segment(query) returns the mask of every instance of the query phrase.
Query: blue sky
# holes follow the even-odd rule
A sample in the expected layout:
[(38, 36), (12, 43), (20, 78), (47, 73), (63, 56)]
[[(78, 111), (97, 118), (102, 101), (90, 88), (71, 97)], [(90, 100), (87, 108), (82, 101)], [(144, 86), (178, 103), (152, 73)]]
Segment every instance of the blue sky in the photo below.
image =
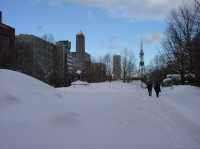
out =
[[(172, 2), (172, 0), (143, 0), (139, 1), (135, 0), (126, 0), (122, 1), (118, 0), (53, 0), (0, 0), (0, 9), (3, 13), (3, 22), (16, 28), (16, 34), (33, 34), (39, 36), (46, 34), (53, 34), (55, 41), (62, 40), (70, 40), (72, 43), (72, 51), (75, 51), (75, 37), (77, 32), (82, 31), (86, 37), (86, 51), (95, 57), (102, 56), (107, 53), (115, 54), (120, 54), (122, 50), (126, 48), (134, 52), (134, 53), (137, 58), (140, 48), (140, 42), (142, 38), (144, 42), (145, 62), (148, 63), (161, 48), (160, 41), (166, 28), (165, 19), (172, 7), (170, 1)], [(181, 0), (173, 0), (173, 2), (179, 4)], [(148, 2), (147, 4), (141, 2)], [(163, 9), (159, 8), (163, 6)]]

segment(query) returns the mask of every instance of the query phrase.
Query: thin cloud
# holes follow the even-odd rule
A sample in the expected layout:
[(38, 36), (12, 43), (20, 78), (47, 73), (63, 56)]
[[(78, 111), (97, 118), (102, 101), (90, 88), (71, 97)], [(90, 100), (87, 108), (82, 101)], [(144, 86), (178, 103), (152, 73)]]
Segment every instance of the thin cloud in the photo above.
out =
[(144, 38), (144, 43), (146, 44), (150, 44), (159, 43), (160, 42), (162, 38), (162, 34), (160, 33), (154, 33), (150, 35), (149, 35)]
[(88, 10), (87, 13), (87, 18), (88, 20), (92, 20), (92, 19), (94, 16), (94, 12), (90, 10)]
[(64, 5), (70, 3), (74, 3), (86, 6), (89, 6), (99, 8), (104, 10), (115, 16), (129, 18), (127, 19), (134, 20), (159, 20), (164, 19), (173, 8), (176, 8), (184, 2), (187, 0), (34, 0), (32, 1), (37, 1), (38, 3), (43, 2), (56, 5)]

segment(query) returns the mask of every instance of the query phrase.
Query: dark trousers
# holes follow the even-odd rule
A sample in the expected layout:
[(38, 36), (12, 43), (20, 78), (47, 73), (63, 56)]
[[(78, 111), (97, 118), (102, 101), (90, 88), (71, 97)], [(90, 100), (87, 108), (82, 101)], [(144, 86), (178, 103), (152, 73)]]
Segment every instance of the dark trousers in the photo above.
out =
[(159, 89), (155, 89), (156, 95), (158, 98), (159, 96), (160, 90)]
[(152, 88), (148, 88), (149, 97), (150, 96), (152, 96)]

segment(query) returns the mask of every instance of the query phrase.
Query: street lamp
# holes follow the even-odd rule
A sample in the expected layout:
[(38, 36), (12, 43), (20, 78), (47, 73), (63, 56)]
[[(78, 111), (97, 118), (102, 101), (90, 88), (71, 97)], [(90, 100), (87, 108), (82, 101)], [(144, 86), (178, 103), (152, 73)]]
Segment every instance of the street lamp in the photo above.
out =
[(81, 75), (82, 71), (81, 70), (77, 70), (76, 72), (79, 76), (79, 80), (81, 80)]

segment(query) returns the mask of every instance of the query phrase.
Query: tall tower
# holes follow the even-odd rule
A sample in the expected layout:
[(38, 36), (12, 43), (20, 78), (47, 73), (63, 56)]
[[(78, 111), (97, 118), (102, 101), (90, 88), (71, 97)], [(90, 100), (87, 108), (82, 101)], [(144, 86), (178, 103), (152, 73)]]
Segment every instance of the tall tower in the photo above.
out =
[(140, 53), (139, 54), (140, 58), (139, 71), (140, 77), (143, 77), (145, 73), (145, 69), (144, 60), (144, 55), (143, 46), (143, 42), (141, 41)]
[(76, 52), (79, 53), (85, 53), (85, 38), (84, 34), (80, 31), (81, 32), (77, 33), (76, 38)]

